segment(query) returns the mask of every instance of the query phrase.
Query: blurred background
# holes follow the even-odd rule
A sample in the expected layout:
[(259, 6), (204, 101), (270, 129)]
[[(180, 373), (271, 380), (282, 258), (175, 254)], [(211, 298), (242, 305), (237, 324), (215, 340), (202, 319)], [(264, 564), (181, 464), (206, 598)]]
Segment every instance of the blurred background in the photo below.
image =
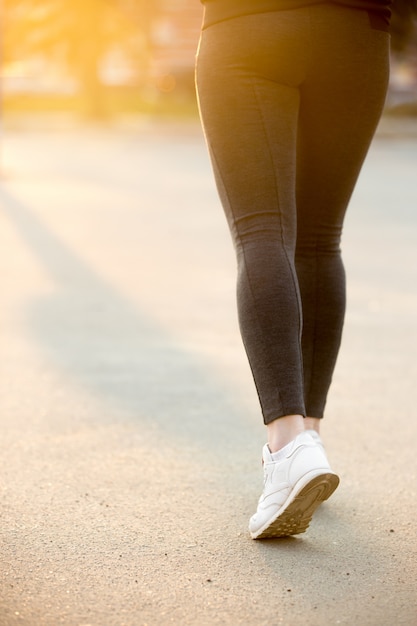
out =
[(195, 113), (193, 66), (203, 8), (197, 0), (1, 0), (2, 4), (2, 58), (3, 108), (5, 113), (71, 111), (92, 119), (103, 119), (122, 113), (158, 112), (169, 109), (184, 114)]
[[(2, 18), (1, 87), (3, 115), (15, 116), (24, 113), (74, 113), (90, 119), (105, 120), (118, 115), (152, 113), (174, 113), (180, 115), (196, 115), (193, 75), (194, 59), (202, 16), (202, 5), (195, 0), (0, 0)], [(395, 0), (392, 27), (392, 72), (387, 111), (392, 114), (417, 116), (417, 33), (415, 0)]]

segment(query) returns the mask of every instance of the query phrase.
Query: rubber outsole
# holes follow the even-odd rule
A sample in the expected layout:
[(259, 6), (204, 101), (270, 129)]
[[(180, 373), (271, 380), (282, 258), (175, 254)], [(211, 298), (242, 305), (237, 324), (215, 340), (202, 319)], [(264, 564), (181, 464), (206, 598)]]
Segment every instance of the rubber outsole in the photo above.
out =
[(319, 506), (332, 495), (339, 483), (339, 478), (336, 474), (330, 473), (326, 473), (314, 478), (306, 485), (301, 490), (282, 512), (265, 528), (258, 534), (251, 533), (252, 539), (261, 539), (280, 538), (302, 533), (306, 531), (314, 513)]

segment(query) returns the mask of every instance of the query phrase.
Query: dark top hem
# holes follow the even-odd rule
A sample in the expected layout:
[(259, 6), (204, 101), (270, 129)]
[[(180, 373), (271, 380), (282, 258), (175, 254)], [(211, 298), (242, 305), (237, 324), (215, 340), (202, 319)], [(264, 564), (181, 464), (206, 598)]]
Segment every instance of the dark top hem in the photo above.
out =
[(388, 30), (391, 15), (390, 0), (277, 0), (201, 0), (205, 7), (205, 12), (203, 26), (205, 28), (214, 24), (230, 19), (246, 15), (296, 9), (319, 4), (330, 3), (368, 11), (380, 18), (382, 23), (386, 24)]

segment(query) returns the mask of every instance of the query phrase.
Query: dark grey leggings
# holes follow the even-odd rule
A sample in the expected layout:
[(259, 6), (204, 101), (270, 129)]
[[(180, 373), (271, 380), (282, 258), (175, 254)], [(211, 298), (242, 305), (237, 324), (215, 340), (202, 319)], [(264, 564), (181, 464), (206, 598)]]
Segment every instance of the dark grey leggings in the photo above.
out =
[(303, 8), (237, 17), (203, 28), (197, 60), (197, 86), (201, 116), (218, 188), (236, 248), (238, 267), (237, 296), (240, 328), (258, 393), (265, 424), (288, 413), (322, 417), (341, 339), (345, 307), (345, 276), (340, 251), (340, 242), (345, 212), (383, 107), (389, 73), (389, 37), (365, 11), (329, 4), (321, 4)]

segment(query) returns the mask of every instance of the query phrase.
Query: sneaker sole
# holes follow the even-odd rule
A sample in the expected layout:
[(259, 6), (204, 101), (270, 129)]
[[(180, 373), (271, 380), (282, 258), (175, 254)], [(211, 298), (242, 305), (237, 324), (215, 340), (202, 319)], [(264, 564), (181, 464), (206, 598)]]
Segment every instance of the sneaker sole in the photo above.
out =
[(258, 533), (251, 533), (252, 539), (264, 539), (284, 537), (302, 533), (306, 531), (314, 513), (319, 506), (332, 495), (339, 483), (339, 478), (336, 474), (330, 473), (327, 473), (317, 476), (307, 483), (287, 506), (284, 511), (278, 513), (278, 516), (270, 522), (268, 526)]

